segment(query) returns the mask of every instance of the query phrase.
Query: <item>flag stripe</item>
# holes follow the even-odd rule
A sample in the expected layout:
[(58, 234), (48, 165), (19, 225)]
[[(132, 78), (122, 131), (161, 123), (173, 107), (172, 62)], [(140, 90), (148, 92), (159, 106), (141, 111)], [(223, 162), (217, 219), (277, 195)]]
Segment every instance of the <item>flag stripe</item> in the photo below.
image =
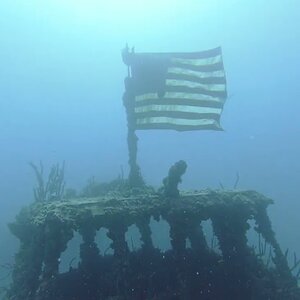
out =
[(134, 54), (138, 57), (141, 56), (145, 56), (145, 55), (149, 56), (164, 57), (179, 58), (196, 59), (207, 58), (215, 56), (222, 54), (221, 47), (217, 47), (215, 48), (198, 52), (194, 52), (178, 53), (153, 53), (149, 52), (145, 53), (138, 53)]
[(150, 117), (168, 117), (186, 119), (212, 119), (219, 120), (222, 110), (221, 108), (201, 107), (197, 106), (175, 105), (146, 105), (148, 106), (136, 107), (135, 111), (137, 119), (145, 118)]
[(195, 76), (182, 74), (176, 74), (171, 73), (167, 74), (167, 76), (168, 79), (180, 80), (184, 80), (198, 83), (205, 84), (226, 84), (226, 80), (225, 77), (206, 77), (200, 78)]
[(224, 103), (225, 101), (226, 100), (219, 97), (214, 97), (209, 95), (205, 95), (194, 93), (171, 92), (166, 92), (163, 98), (162, 99), (156, 94), (158, 93), (146, 93), (135, 97), (136, 102), (140, 102), (154, 99), (158, 99), (162, 101), (169, 99), (181, 99), (185, 101), (187, 100), (208, 101), (220, 103)]
[(149, 112), (146, 112), (136, 113), (136, 120), (152, 118), (160, 117), (164, 117), (176, 119), (194, 120), (207, 119), (212, 119), (218, 121), (220, 120), (220, 114), (212, 113), (200, 113), (173, 111), (167, 111), (169, 112), (163, 111), (153, 111)]
[(225, 84), (204, 84), (196, 82), (185, 80), (167, 79), (166, 82), (166, 86), (179, 87), (198, 88), (200, 88), (207, 91), (220, 92), (226, 92), (226, 88)]
[(199, 130), (203, 129), (222, 130), (218, 121), (211, 119), (190, 120), (184, 119), (165, 117), (151, 117), (149, 118), (137, 119), (136, 125), (138, 129), (172, 129), (180, 131), (189, 130)]
[(180, 67), (169, 67), (168, 70), (168, 75), (172, 74), (183, 75), (187, 75), (191, 77), (202, 78), (200, 79), (207, 78), (212, 78), (210, 77), (217, 78), (224, 78), (225, 76), (225, 74), (223, 70), (220, 70), (208, 72), (201, 72), (195, 71)]
[(146, 105), (171, 105), (169, 106), (176, 105), (182, 105), (183, 103), (187, 106), (202, 107), (219, 108), (223, 108), (223, 103), (221, 102), (202, 100), (197, 100), (180, 98), (176, 99), (163, 98), (162, 100), (158, 98), (156, 99), (152, 98), (154, 99), (148, 99), (145, 101), (136, 102), (134, 107), (142, 107)]
[(147, 117), (149, 118), (145, 118), (137, 119), (137, 123), (140, 125), (146, 124), (147, 123), (151, 124), (158, 123), (167, 123), (175, 125), (179, 125), (194, 126), (194, 125), (201, 126), (216, 124), (218, 123), (216, 120), (212, 119), (190, 119), (192, 120), (186, 119), (177, 118), (165, 117)]
[[(198, 94), (204, 96), (210, 96), (213, 98), (220, 98), (225, 99), (227, 96), (227, 91), (221, 91), (209, 90), (204, 88), (198, 87), (191, 87), (176, 85), (177, 86), (171, 85), (167, 85), (166, 84), (164, 98), (166, 93), (175, 93), (194, 94)], [(144, 93), (137, 93), (136, 96), (136, 101), (138, 101), (137, 98), (139, 99), (145, 95)]]
[(185, 65), (181, 63), (175, 62), (173, 62), (172, 65), (172, 67), (179, 68), (184, 68), (195, 71), (202, 72), (211, 72), (218, 71), (223, 69), (223, 64), (222, 62), (214, 63), (216, 64), (204, 65), (197, 66), (195, 65)]
[(150, 130), (163, 129), (180, 131), (184, 131), (203, 130), (208, 130), (221, 131), (223, 130), (220, 126), (219, 124), (198, 125), (177, 125), (165, 123), (152, 123), (150, 124), (137, 124), (136, 127), (137, 130)]
[(221, 108), (201, 107), (197, 106), (177, 105), (145, 105), (147, 106), (137, 107), (135, 108), (135, 112), (138, 113), (143, 113), (153, 111), (162, 111), (167, 112), (171, 111), (184, 112), (188, 112), (199, 113), (203, 114), (208, 113), (220, 114), (223, 110)]
[(215, 97), (224, 98), (222, 99), (226, 98), (227, 94), (226, 91), (212, 91), (206, 90), (202, 88), (194, 88), (183, 86), (172, 86), (168, 85), (170, 86), (166, 86), (166, 92), (178, 92), (187, 93), (200, 94)]
[(219, 108), (223, 108), (224, 102), (226, 100), (219, 98), (214, 98), (210, 96), (205, 97), (197, 94), (172, 93), (166, 93), (165, 97), (159, 98), (157, 94), (151, 93), (140, 96), (136, 97), (135, 107), (139, 107), (147, 105), (180, 105), (193, 106), (204, 107)]
[(168, 71), (167, 78), (170, 79), (185, 80), (206, 84), (213, 84), (211, 83), (217, 84), (226, 83), (225, 76), (220, 74), (223, 73), (218, 71), (212, 72), (198, 72), (186, 69), (180, 68), (172, 68), (172, 69), (176, 69), (176, 71), (171, 70), (171, 68)]
[(217, 56), (206, 58), (197, 59), (187, 58), (172, 58), (171, 61), (172, 64), (181, 64), (187, 66), (207, 66), (212, 65), (219, 64), (222, 62), (221, 55), (217, 55)]

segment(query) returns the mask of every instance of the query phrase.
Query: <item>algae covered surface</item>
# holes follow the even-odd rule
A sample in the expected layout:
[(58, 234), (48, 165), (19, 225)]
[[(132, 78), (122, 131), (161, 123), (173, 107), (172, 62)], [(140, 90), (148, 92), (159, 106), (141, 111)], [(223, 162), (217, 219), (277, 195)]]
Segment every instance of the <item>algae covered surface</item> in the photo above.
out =
[(48, 215), (53, 215), (61, 219), (75, 224), (77, 219), (88, 212), (93, 216), (102, 219), (116, 215), (126, 218), (135, 217), (146, 214), (155, 215), (165, 214), (171, 211), (179, 211), (183, 210), (188, 214), (199, 214), (208, 217), (213, 212), (234, 206), (238, 206), (248, 211), (249, 217), (255, 213), (257, 207), (261, 206), (266, 207), (274, 201), (254, 191), (217, 191), (209, 190), (181, 192), (180, 198), (170, 199), (163, 196), (150, 190), (144, 194), (134, 193), (125, 195), (118, 192), (108, 193), (108, 195), (89, 198), (87, 197), (79, 197), (62, 201), (56, 201), (48, 203), (34, 203), (28, 208), (30, 212), (30, 222), (37, 225), (42, 224), (46, 221)]

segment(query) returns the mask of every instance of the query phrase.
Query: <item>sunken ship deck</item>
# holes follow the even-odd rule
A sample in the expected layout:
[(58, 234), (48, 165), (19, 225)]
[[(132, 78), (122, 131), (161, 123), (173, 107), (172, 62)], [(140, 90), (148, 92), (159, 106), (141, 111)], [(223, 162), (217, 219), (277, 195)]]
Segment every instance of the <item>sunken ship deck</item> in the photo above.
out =
[[(36, 203), (22, 210), (10, 227), (11, 231), (20, 241), (20, 249), (16, 256), (12, 285), (7, 294), (7, 299), (22, 300), (84, 300), (119, 299), (146, 300), (205, 299), (300, 299), (300, 295), (296, 280), (292, 275), (285, 256), (278, 245), (267, 214), (267, 208), (272, 200), (255, 191), (221, 190), (209, 190), (190, 192), (181, 192), (175, 197), (145, 190), (136, 190), (126, 194), (111, 192), (104, 196), (89, 198), (80, 197), (66, 200), (46, 203)], [(74, 232), (78, 232), (82, 237), (80, 248), (80, 261), (77, 268), (70, 267), (67, 272), (59, 273), (60, 256), (73, 236)], [(152, 218), (165, 220), (170, 226), (169, 234), (171, 249), (163, 252), (154, 246), (153, 237), (157, 233), (151, 231), (150, 222)], [(249, 228), (249, 220), (255, 221), (255, 229), (270, 247), (270, 265), (261, 257), (263, 253), (258, 253), (248, 245), (246, 233)], [(139, 229), (141, 240), (141, 248), (132, 251), (128, 245), (125, 236), (128, 229), (133, 223)], [(97, 231), (102, 228), (107, 229), (107, 236), (111, 241), (112, 254), (101, 253), (98, 246), (101, 241), (95, 241)], [(211, 220), (213, 231), (218, 241), (218, 251), (214, 251), (207, 243), (201, 222)]]

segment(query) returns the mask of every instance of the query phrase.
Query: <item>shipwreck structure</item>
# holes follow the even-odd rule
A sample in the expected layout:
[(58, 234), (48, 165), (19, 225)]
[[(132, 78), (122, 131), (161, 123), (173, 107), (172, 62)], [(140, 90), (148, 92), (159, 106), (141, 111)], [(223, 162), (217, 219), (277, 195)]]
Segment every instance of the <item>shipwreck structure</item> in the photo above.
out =
[[(170, 169), (169, 175), (164, 179), (164, 187), (156, 193), (152, 188), (130, 189), (122, 192), (112, 191), (102, 196), (90, 198), (81, 197), (42, 203), (37, 202), (21, 211), (14, 223), (10, 224), (11, 231), (21, 241), (13, 272), (13, 282), (7, 294), (7, 299), (22, 300), (52, 300), (149, 299), (271, 299), (300, 299), (300, 294), (297, 283), (277, 242), (266, 210), (273, 201), (254, 191), (222, 190), (208, 190), (189, 192), (179, 192), (177, 187), (186, 168), (185, 162), (179, 162)], [(76, 230), (82, 237), (80, 248), (80, 262), (77, 268), (72, 267), (64, 273), (59, 272), (60, 257)], [(151, 232), (150, 218), (158, 219), (162, 218), (168, 222), (170, 228), (169, 235), (172, 248), (164, 252), (154, 247), (153, 236), (157, 232)], [(255, 229), (271, 250), (270, 258), (272, 263), (268, 264), (254, 248), (248, 245), (246, 233), (249, 228), (249, 220), (255, 221)], [(125, 238), (128, 227), (135, 224), (139, 230), (142, 244), (140, 249), (130, 250)], [(204, 220), (211, 220), (214, 233), (219, 242), (218, 252), (211, 248), (206, 239), (201, 225)], [(106, 228), (108, 237), (111, 241), (112, 254), (101, 253), (97, 245), (102, 241), (95, 241), (96, 233), (102, 228)]]
[[(300, 291), (288, 263), (277, 242), (266, 210), (272, 200), (254, 191), (226, 190), (205, 190), (181, 193), (177, 188), (187, 167), (185, 161), (179, 161), (170, 168), (168, 175), (163, 180), (163, 187), (159, 190), (146, 186), (137, 163), (137, 137), (135, 131), (139, 129), (210, 130), (221, 130), (220, 118), (227, 94), (226, 81), (220, 47), (206, 51), (194, 53), (136, 53), (127, 47), (123, 53), (123, 60), (128, 69), (123, 100), (127, 115), (128, 137), (127, 135), (130, 171), (127, 181), (122, 179), (120, 185), (92, 186), (78, 196), (64, 193), (63, 169), (56, 165), (51, 170), (47, 184), (42, 180), (43, 168), (31, 164), (37, 177), (38, 186), (34, 191), (35, 203), (19, 212), (15, 222), (9, 225), (11, 231), (20, 241), (20, 249), (16, 255), (11, 285), (6, 295), (6, 300), (208, 300), (300, 300)], [(68, 270), (60, 272), (59, 267), (62, 255), (75, 232), (81, 234), (80, 259), (77, 267), (70, 265)], [(169, 226), (170, 249), (163, 251), (156, 246), (153, 241), (158, 232), (151, 229), (152, 220), (165, 220)], [(127, 229), (134, 224), (140, 233), (141, 246), (138, 250), (128, 245), (126, 238)], [(247, 242), (247, 233), (250, 220), (254, 225), (260, 241), (256, 249)], [(212, 247), (206, 237), (203, 225), (206, 220), (211, 220), (214, 239), (218, 240), (218, 247)], [(104, 240), (99, 240), (97, 232), (105, 227), (107, 236), (111, 241), (111, 253), (99, 249)], [(300, 263), (296, 261), (294, 268)]]

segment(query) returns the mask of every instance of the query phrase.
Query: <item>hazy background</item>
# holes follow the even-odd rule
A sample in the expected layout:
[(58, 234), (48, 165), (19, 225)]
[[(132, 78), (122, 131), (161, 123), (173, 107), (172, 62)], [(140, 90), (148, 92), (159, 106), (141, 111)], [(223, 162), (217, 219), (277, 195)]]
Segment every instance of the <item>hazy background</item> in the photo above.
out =
[(126, 68), (121, 59), (121, 50), (127, 42), (138, 51), (195, 51), (207, 49), (222, 45), (229, 95), (222, 118), (224, 132), (202, 131), (180, 133), (169, 131), (138, 131), (139, 145), (138, 160), (147, 183), (158, 186), (172, 164), (181, 158), (187, 161), (188, 169), (181, 188), (194, 188), (219, 187), (219, 182), (230, 188), (234, 185), (236, 171), (240, 174), (239, 188), (255, 189), (273, 198), (276, 202), (269, 211), (279, 242), (284, 250), (288, 247), (300, 255), (300, 202), (300, 118), (300, 5), (299, 1), (257, 1), (210, 0), (204, 1), (189, 0), (181, 1), (104, 1), (80, 0), (1, 0), (0, 5), (0, 235), (0, 264), (12, 261), (17, 244), (13, 236), (8, 232), (6, 224), (12, 220), (20, 208), (33, 200), (32, 189), (36, 179), (27, 162), (42, 160), (47, 170), (53, 163), (66, 161), (66, 180), (68, 186), (80, 189), (93, 174), (98, 180), (110, 180), (118, 176), (122, 164), (127, 175), (126, 115), (122, 104), (123, 80), (126, 75)]

